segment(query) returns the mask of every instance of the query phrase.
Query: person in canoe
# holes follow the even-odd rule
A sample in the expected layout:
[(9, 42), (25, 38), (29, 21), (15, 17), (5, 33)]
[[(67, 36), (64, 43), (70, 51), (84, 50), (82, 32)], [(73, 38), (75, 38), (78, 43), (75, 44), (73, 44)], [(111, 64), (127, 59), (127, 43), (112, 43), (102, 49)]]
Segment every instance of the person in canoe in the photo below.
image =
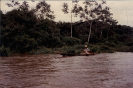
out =
[[(94, 54), (94, 53), (90, 51), (90, 50), (87, 46), (86, 44), (84, 49), (81, 50), (86, 54)], [(82, 54), (83, 54), (83, 53), (82, 52)]]

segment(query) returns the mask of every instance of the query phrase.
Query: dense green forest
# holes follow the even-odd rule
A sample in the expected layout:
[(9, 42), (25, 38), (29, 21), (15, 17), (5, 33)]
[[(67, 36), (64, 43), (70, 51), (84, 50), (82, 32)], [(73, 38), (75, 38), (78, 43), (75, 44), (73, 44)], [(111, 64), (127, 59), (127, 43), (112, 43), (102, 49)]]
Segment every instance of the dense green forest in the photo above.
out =
[[(88, 37), (90, 25), (88, 25), (88, 21), (80, 21), (72, 23), (72, 28), (73, 32), (72, 33), (72, 38), (71, 35), (71, 23), (67, 22), (56, 22), (51, 19), (54, 19), (54, 14), (52, 15), (45, 15), (45, 18), (41, 16), (38, 17), (36, 13), (35, 14), (35, 9), (29, 9), (23, 4), (18, 8), (8, 12), (4, 14), (2, 13), (4, 12), (0, 11), (0, 18), (1, 22), (0, 31), (0, 55), (3, 56), (9, 56), (13, 53), (22, 53), (35, 54), (39, 54), (39, 49), (41, 54), (42, 53), (54, 53), (50, 51), (58, 50), (62, 51), (67, 49), (71, 52), (75, 52), (73, 49), (77, 50), (76, 53), (80, 52), (76, 49), (80, 49), (83, 48), (86, 43), (91, 50), (91, 51), (99, 53), (102, 52), (125, 51), (123, 52), (133, 52), (133, 27), (132, 27), (125, 25), (116, 25), (118, 24), (113, 25), (107, 24), (104, 22), (99, 21), (95, 20), (92, 22), (91, 29), (92, 29), (89, 44), (88, 41)], [(40, 8), (39, 5), (40, 5), (39, 3), (38, 8)]]

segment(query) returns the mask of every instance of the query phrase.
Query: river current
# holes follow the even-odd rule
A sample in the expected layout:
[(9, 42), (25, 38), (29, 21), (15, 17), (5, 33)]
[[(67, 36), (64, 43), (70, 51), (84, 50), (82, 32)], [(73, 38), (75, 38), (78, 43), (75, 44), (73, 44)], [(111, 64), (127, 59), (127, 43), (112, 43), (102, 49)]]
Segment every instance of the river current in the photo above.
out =
[(81, 56), (61, 57), (63, 56), (57, 54), (39, 55), (25, 55), (21, 56), (5, 57), (0, 57), (0, 88), (133, 88), (133, 53), (129, 52), (118, 52), (114, 53), (103, 53), (92, 56)]

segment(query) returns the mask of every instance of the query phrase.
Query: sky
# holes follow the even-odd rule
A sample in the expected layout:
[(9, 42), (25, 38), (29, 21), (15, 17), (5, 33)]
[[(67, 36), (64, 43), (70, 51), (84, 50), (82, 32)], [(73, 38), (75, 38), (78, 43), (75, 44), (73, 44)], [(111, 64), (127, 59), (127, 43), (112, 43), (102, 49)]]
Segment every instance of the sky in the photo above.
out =
[[(118, 21), (118, 26), (119, 24), (122, 25), (127, 25), (133, 27), (133, 0), (120, 0), (112, 1), (114, 0), (110, 0), (106, 1), (106, 6), (109, 6), (111, 8), (110, 11), (112, 14), (113, 12), (113, 17), (112, 15), (113, 19), (114, 19)], [(68, 14), (64, 14), (61, 9), (62, 9), (62, 4), (64, 3), (68, 3), (69, 7), (70, 7), (69, 10), (71, 10), (72, 5), (72, 1), (70, 0), (69, 1), (67, 0), (66, 1), (62, 0), (45, 0), (47, 3), (51, 5), (51, 10), (54, 11), (54, 14), (56, 18), (53, 20), (57, 22), (59, 21), (66, 22), (71, 22), (70, 13)], [(2, 9), (3, 13), (5, 13), (13, 9), (13, 8), (6, 6), (5, 3), (10, 2), (12, 1), (8, 1), (2, 0), (0, 1), (1, 7), (1, 11)], [(29, 3), (31, 8), (35, 7), (36, 5), (36, 3), (40, 2), (38, 1), (32, 2), (29, 0), (28, 1)], [(72, 22), (75, 22), (80, 20), (79, 17), (72, 17)], [(83, 3), (83, 0), (80, 0), (79, 3)]]

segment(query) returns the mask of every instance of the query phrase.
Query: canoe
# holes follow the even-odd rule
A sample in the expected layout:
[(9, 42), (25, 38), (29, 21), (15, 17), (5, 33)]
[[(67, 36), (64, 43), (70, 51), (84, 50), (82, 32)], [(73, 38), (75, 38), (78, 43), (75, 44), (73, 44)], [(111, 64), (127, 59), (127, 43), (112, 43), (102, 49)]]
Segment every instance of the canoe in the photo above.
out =
[(56, 51), (54, 51), (54, 53), (59, 54), (65, 56), (87, 56), (94, 55), (96, 54), (92, 54), (90, 53), (91, 54), (82, 53), (78, 54), (74, 53), (64, 53)]

